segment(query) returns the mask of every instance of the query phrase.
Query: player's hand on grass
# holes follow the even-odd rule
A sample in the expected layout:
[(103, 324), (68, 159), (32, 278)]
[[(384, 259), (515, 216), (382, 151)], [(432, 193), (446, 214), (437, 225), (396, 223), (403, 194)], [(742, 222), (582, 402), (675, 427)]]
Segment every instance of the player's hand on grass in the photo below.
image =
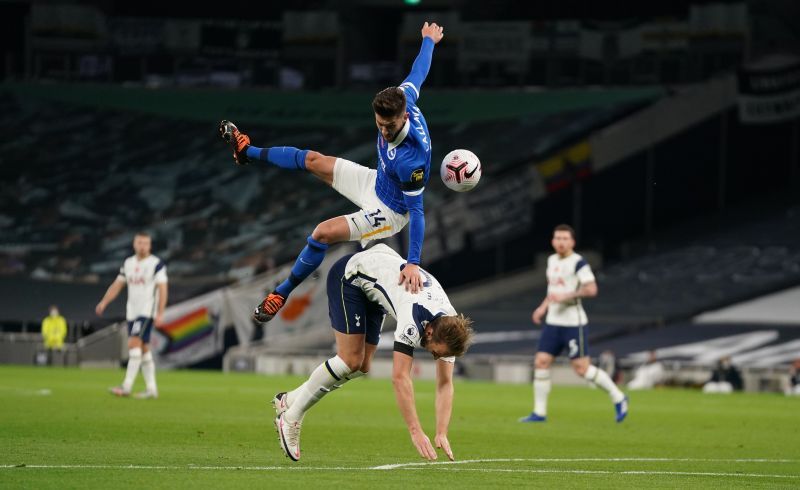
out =
[(407, 263), (400, 273), (398, 280), (398, 285), (404, 285), (406, 290), (407, 291), (416, 294), (422, 290), (422, 279), (419, 270), (419, 266), (415, 264)]
[(538, 325), (541, 324), (543, 318), (547, 311), (547, 306), (538, 306), (534, 311), (532, 315), (532, 322)]
[(428, 460), (436, 460), (437, 456), (436, 452), (431, 443), (427, 435), (423, 431), (411, 432), (412, 443), (413, 442), (420, 456)]
[(421, 30), (422, 38), (429, 37), (433, 40), (434, 44), (437, 44), (443, 37), (443, 27), (435, 23), (431, 23), (425, 22)]
[(437, 434), (435, 437), (435, 441), (436, 447), (442, 449), (450, 460), (450, 461), (454, 461), (454, 457), (452, 452), (448, 438), (445, 434)]

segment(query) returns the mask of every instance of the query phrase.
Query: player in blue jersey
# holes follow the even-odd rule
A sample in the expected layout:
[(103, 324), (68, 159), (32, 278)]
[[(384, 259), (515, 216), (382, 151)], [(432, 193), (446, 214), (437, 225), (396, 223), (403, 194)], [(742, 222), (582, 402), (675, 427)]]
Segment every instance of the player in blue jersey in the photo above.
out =
[(267, 322), (277, 314), (291, 292), (320, 265), (329, 246), (344, 241), (366, 241), (391, 237), (409, 223), (410, 240), (406, 265), (399, 273), (398, 283), (404, 285), (412, 293), (420, 292), (422, 285), (419, 269), (424, 232), (423, 192), (430, 175), (431, 141), (426, 121), (416, 104), (422, 86), (430, 67), (434, 45), (443, 39), (443, 27), (425, 22), (421, 30), (422, 46), (409, 75), (399, 87), (387, 87), (376, 95), (372, 103), (378, 132), (377, 139), (378, 164), (376, 169), (371, 169), (347, 160), (293, 147), (258, 148), (250, 144), (250, 138), (229, 121), (221, 121), (219, 130), (223, 138), (231, 144), (235, 163), (242, 165), (254, 160), (265, 161), (282, 168), (308, 171), (333, 188), (360, 208), (358, 212), (329, 219), (317, 225), (307, 240), (307, 244), (298, 257), (288, 277), (257, 306), (253, 317), (260, 322)]

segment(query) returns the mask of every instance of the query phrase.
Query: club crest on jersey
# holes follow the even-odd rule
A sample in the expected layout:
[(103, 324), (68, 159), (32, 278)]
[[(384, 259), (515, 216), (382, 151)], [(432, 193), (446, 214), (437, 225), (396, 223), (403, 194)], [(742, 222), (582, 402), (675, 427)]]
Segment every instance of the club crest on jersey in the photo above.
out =
[(417, 169), (412, 172), (410, 177), (410, 181), (415, 183), (422, 182), (424, 178), (424, 170), (422, 169)]
[(396, 155), (396, 148), (391, 148), (393, 149), (389, 149), (386, 153), (389, 160), (394, 160)]

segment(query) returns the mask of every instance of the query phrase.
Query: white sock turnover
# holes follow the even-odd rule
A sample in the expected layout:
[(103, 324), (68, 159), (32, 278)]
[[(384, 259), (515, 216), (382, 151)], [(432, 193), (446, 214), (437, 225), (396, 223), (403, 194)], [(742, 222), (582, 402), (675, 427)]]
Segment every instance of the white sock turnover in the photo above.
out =
[(339, 356), (335, 356), (317, 367), (311, 374), (308, 380), (298, 389), (294, 390), (289, 409), (285, 413), (286, 419), (293, 422), (302, 419), (306, 411), (314, 405), (323, 397), (333, 389), (337, 388), (343, 384), (351, 373), (347, 365)]
[(551, 390), (550, 369), (536, 369), (534, 373), (533, 392), (534, 390), (534, 413), (543, 417), (547, 415), (547, 407), (548, 397)]
[(157, 393), (157, 388), (155, 376), (155, 364), (153, 358), (152, 351), (147, 351), (142, 357), (141, 371), (146, 385), (147, 392), (155, 394)]
[(125, 377), (122, 385), (123, 391), (130, 392), (132, 388), (140, 367), (142, 360), (142, 349), (137, 347), (129, 350), (129, 358)]
[(609, 394), (614, 403), (619, 403), (624, 399), (624, 395), (615, 384), (608, 374), (603, 370), (593, 365), (590, 365), (584, 375), (584, 378), (594, 383), (599, 386)]

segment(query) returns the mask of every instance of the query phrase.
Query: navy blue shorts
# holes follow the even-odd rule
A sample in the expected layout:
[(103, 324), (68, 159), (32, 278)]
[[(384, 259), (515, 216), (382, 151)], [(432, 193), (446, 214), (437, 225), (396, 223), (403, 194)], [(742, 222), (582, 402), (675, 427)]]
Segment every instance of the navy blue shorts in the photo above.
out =
[(341, 258), (333, 265), (328, 274), (327, 285), (329, 314), (332, 326), (337, 331), (347, 334), (365, 334), (367, 343), (373, 345), (378, 344), (385, 313), (381, 306), (368, 300), (364, 292), (359, 288), (346, 282), (344, 278), (346, 265), (352, 254)]
[(131, 337), (139, 337), (143, 343), (149, 343), (151, 333), (153, 325), (153, 318), (139, 317), (132, 321), (128, 321), (128, 335)]
[(544, 352), (556, 357), (567, 347), (569, 359), (575, 359), (589, 355), (588, 344), (588, 326), (572, 327), (557, 326), (545, 324), (540, 337), (537, 352)]

